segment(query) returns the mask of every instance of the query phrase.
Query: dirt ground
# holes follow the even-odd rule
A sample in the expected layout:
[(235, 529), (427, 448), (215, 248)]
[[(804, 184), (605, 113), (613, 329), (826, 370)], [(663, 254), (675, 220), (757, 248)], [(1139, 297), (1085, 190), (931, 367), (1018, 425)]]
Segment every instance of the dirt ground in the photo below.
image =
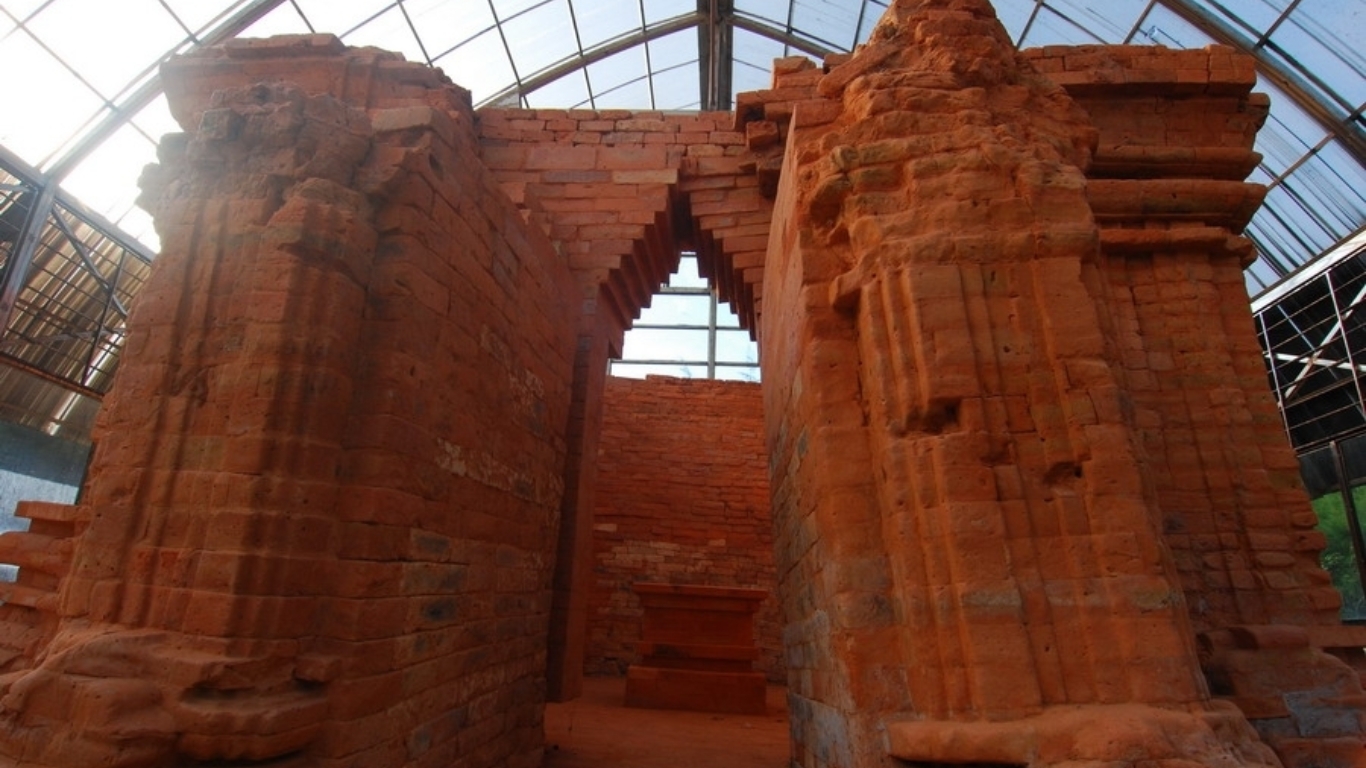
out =
[(784, 687), (768, 687), (768, 712), (764, 715), (737, 715), (628, 708), (623, 705), (625, 678), (586, 678), (583, 696), (570, 702), (546, 706), (546, 753), (543, 768), (771, 768), (786, 768), (789, 761), (788, 722)]

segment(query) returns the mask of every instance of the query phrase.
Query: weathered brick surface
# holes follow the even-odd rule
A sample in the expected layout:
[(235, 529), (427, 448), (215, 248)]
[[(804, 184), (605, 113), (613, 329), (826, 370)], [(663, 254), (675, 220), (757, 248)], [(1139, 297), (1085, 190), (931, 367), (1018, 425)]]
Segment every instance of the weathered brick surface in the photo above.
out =
[(641, 605), (631, 586), (637, 582), (759, 588), (769, 593), (757, 615), (756, 635), (762, 655), (755, 667), (774, 682), (786, 682), (772, 549), (773, 527), (769, 507), (767, 455), (764, 448), (762, 402), (759, 384), (652, 377), (645, 380), (610, 378), (607, 383), (594, 513), (593, 586), (589, 603), (589, 643), (585, 664), (591, 674), (621, 674), (640, 658), (636, 646), (641, 638)]
[[(61, 596), (61, 622), (52, 641), (9, 686), (4, 754), (30, 765), (139, 765), (302, 756), (319, 765), (539, 764), (552, 541), (562, 492), (575, 308), (571, 275), (542, 234), (527, 227), (480, 162), (462, 94), (426, 70), (375, 52), (351, 53), (313, 65), (318, 45), (277, 40), (256, 45), (247, 65), (231, 49), (182, 60), (166, 71), (176, 107), (191, 134), (163, 143), (162, 165), (147, 176), (146, 202), (155, 212), (165, 248), (133, 318), (123, 373), (105, 407), (79, 519), (84, 527)], [(369, 96), (310, 94), (288, 81), (254, 85), (250, 62), (268, 60), (277, 71), (289, 61), (304, 79), (330, 67), (368, 76)]]
[[(573, 697), (585, 654), (595, 565), (650, 562), (673, 574), (695, 567), (760, 584), (764, 530), (729, 513), (758, 488), (735, 467), (767, 455), (795, 761), (804, 768), (929, 764), (1274, 765), (1338, 768), (1361, 762), (1363, 694), (1357, 674), (1315, 646), (1356, 642), (1336, 625), (1337, 598), (1313, 561), (1321, 543), (1265, 386), (1238, 270), (1252, 255), (1239, 233), (1263, 191), (1244, 182), (1266, 100), (1251, 94), (1251, 63), (1223, 49), (1051, 48), (1017, 54), (981, 0), (902, 0), (855, 55), (776, 62), (771, 89), (740, 97), (736, 114), (470, 109), (466, 95), (434, 71), (321, 35), (238, 42), (168, 65), (168, 99), (188, 134), (168, 140), (145, 185), (166, 249), (140, 301), (80, 506), (33, 507), (34, 531), (0, 538), (0, 555), (25, 566), (0, 611), (0, 756), (29, 767), (285, 761), (295, 765), (532, 766), (539, 758), (542, 699)], [(761, 342), (766, 449), (727, 463), (724, 483), (693, 485), (702, 527), (675, 526), (640, 487), (613, 490), (625, 466), (665, 466), (603, 430), (607, 359), (682, 247), (689, 247)], [(701, 468), (729, 447), (692, 443), (672, 448)], [(679, 421), (690, 429), (729, 407), (717, 393)], [(595, 499), (602, 499), (600, 550), (594, 559)], [(609, 609), (606, 635), (628, 631)]]
[[(1226, 289), (1205, 296), (1181, 268), (1155, 275), (1154, 289), (1180, 301), (1115, 302), (1101, 252), (1184, 249), (1192, 260), (1239, 262), (1239, 246), (1229, 240), (1259, 200), (1259, 191), (1242, 182), (1257, 105), (1247, 106), (1244, 74), (1223, 72), (1220, 53), (1119, 52), (1100, 82), (1091, 65), (1108, 50), (1070, 51), (1101, 104), (1129, 77), (1147, 86), (1120, 92), (1149, 99), (1132, 110), (1116, 104), (1096, 122), (1054, 85), (1020, 64), (984, 2), (895, 4), (866, 47), (816, 81), (816, 93), (844, 104), (834, 124), (791, 130), (767, 259), (761, 337), (773, 467), (778, 564), (787, 616), (796, 759), (807, 766), (883, 764), (876, 736), (885, 725), (894, 757), (915, 762), (1042, 763), (1123, 759), (1219, 761), (1231, 750), (1247, 765), (1276, 761), (1240, 716), (1218, 725), (1212, 715), (1168, 717), (1165, 707), (1214, 713), (1197, 660), (1181, 577), (1161, 504), (1193, 476), (1180, 440), (1224, 426), (1206, 408), (1191, 431), (1162, 438), (1150, 414), (1180, 413), (1215, 389), (1265, 388), (1242, 376), (1256, 366), (1250, 331), (1213, 303), (1230, 300)], [(1136, 392), (1117, 337), (1126, 312), (1152, 323), (1144, 356), (1196, 333), (1221, 355), (1196, 355), (1174, 376)], [(1120, 751), (1054, 737), (1072, 729), (1059, 705), (1083, 705)], [(1283, 438), (1250, 430), (1203, 440), (1221, 456), (1239, 443), (1284, 445)], [(1155, 70), (1196, 62), (1205, 75), (1174, 91), (1161, 88)], [(1153, 728), (1189, 735), (1181, 751), (1150, 737)], [(1308, 558), (1264, 563), (1313, 578)], [(1212, 483), (1200, 485), (1209, 508), (1226, 509)], [(1286, 622), (1323, 620), (1319, 611), (1288, 611)], [(1271, 550), (1291, 541), (1287, 531), (1280, 539), (1254, 537)], [(1292, 580), (1271, 578), (1303, 605)], [(1136, 117), (1145, 141), (1124, 140)], [(1251, 581), (1249, 591), (1267, 598), (1268, 586)], [(1266, 523), (1286, 532), (1288, 517)], [(1191, 166), (1180, 179), (1165, 171)]]

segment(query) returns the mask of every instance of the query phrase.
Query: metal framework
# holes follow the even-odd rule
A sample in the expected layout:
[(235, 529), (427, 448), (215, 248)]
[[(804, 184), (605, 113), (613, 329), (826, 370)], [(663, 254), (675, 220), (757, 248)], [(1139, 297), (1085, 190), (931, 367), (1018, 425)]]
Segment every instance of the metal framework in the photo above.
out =
[[(656, 296), (693, 297), (697, 303), (706, 302), (706, 322), (636, 322), (628, 332), (626, 346), (628, 353), (631, 346), (631, 333), (639, 331), (685, 332), (694, 337), (705, 336), (706, 346), (705, 356), (692, 357), (682, 354), (670, 358), (620, 357), (611, 361), (610, 372), (624, 375), (633, 368), (656, 373), (662, 369), (689, 376), (693, 368), (704, 369), (708, 379), (737, 378), (758, 382), (757, 349), (751, 340), (747, 343), (756, 360), (728, 359), (720, 352), (718, 342), (721, 333), (730, 332), (743, 333), (737, 318), (731, 315), (732, 324), (723, 324), (723, 314), (714, 286), (699, 276), (678, 281), (679, 285), (665, 284), (656, 292)], [(689, 258), (695, 266), (695, 254), (685, 253), (680, 261), (680, 274), (688, 269)]]
[[(59, 192), (57, 184), (6, 151), (0, 150), (0, 363), (0, 412), (4, 419), (56, 432), (62, 429), (83, 398), (96, 403), (110, 386), (124, 338), (128, 307), (147, 276), (153, 256), (133, 239), (120, 237), (116, 226)], [(88, 427), (84, 416), (76, 434)]]

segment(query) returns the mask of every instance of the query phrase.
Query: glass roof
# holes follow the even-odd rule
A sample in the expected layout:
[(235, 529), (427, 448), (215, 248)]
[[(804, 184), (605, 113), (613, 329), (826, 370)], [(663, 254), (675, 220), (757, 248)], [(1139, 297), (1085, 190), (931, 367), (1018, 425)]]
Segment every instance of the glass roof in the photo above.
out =
[[(846, 51), (865, 39), (888, 3), (880, 0), (217, 0), (0, 0), (0, 57), (6, 64), (0, 145), (62, 185), (63, 189), (155, 250), (149, 216), (133, 205), (141, 166), (153, 161), (156, 138), (176, 129), (160, 95), (156, 65), (168, 55), (232, 37), (315, 32), (334, 32), (350, 45), (375, 45), (436, 66), (471, 91), (476, 103), (514, 106), (685, 110), (728, 107), (735, 92), (766, 88), (772, 58)], [(1273, 111), (1257, 142), (1264, 159), (1253, 179), (1269, 186), (1267, 201), (1248, 229), (1263, 255), (1248, 273), (1249, 290), (1258, 292), (1361, 229), (1366, 220), (1366, 58), (1366, 2), (1346, 0), (995, 0), (998, 15), (1018, 46), (1123, 42), (1191, 48), (1216, 42), (1238, 46), (1258, 57), (1261, 90), (1272, 95)]]

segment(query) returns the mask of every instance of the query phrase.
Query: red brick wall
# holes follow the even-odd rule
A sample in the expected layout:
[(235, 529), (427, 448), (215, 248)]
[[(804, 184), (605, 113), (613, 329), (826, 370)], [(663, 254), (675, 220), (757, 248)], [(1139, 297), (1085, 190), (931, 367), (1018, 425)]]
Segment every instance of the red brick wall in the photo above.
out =
[[(241, 43), (245, 50), (187, 58), (163, 71), (189, 136), (164, 143), (159, 167), (147, 173), (144, 200), (155, 212), (163, 250), (131, 319), (127, 351), (104, 411), (82, 503), (72, 514), (79, 537), (60, 598), (61, 642), (48, 645), (24, 679), (24, 722), (0, 738), (0, 763), (39, 766), (298, 762), (412, 768), (540, 765), (550, 578), (565, 462), (577, 286), (546, 237), (528, 227), (479, 161), (461, 94), (429, 69), (369, 50), (337, 56), (334, 38)], [(372, 90), (358, 95), (306, 94), (296, 83), (257, 84), (248, 64), (266, 56), (307, 83), (341, 69)]]
[[(608, 380), (598, 461), (598, 488), (594, 509), (593, 583), (589, 606), (589, 642), (585, 669), (591, 674), (619, 674), (638, 657), (634, 647), (640, 636), (640, 605), (630, 586), (639, 581), (754, 587), (772, 590), (776, 584), (760, 386), (748, 383), (652, 377), (643, 381), (613, 377)], [(756, 667), (775, 682), (783, 682), (782, 629), (775, 598), (766, 599), (755, 622), (762, 655)]]

